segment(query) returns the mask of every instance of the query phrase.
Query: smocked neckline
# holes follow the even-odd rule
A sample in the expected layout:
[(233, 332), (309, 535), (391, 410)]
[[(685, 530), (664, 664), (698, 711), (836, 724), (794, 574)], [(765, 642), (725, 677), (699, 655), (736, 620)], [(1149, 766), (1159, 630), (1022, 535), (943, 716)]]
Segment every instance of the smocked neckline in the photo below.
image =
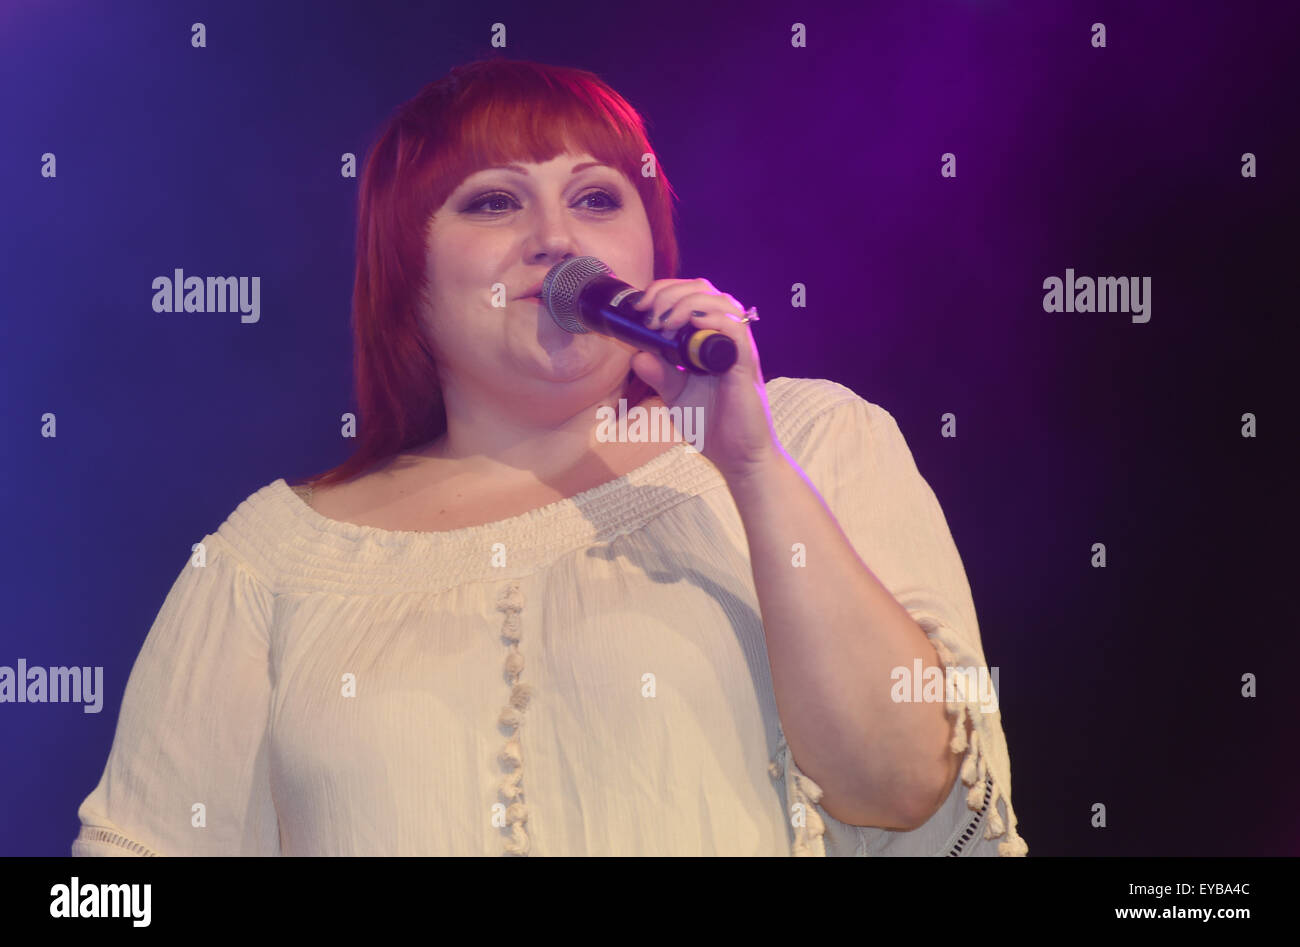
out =
[(521, 528), (535, 527), (545, 520), (573, 507), (580, 507), (603, 498), (630, 483), (652, 477), (684, 455), (687, 442), (683, 441), (624, 474), (599, 485), (510, 517), (482, 524), (447, 530), (393, 530), (333, 519), (316, 510), (281, 477), (270, 485), (274, 495), (286, 504), (295, 515), (314, 526), (317, 530), (354, 540), (367, 539), (378, 540), (388, 545), (405, 541), (439, 541), (452, 542), (481, 535), (487, 532), (498, 533)]

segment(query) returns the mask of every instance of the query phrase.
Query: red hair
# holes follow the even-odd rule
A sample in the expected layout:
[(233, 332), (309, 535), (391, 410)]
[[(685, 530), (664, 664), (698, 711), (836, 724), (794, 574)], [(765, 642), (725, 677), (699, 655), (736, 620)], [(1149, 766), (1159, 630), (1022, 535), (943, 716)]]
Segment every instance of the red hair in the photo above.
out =
[[(435, 361), (420, 323), (419, 298), (424, 284), (426, 222), (468, 175), (485, 167), (518, 161), (545, 162), (572, 148), (622, 170), (640, 193), (654, 242), (654, 279), (676, 278), (679, 260), (673, 217), (674, 194), (656, 158), (653, 177), (642, 175), (643, 157), (652, 153), (639, 112), (595, 74), (573, 68), (493, 58), (458, 66), (399, 107), (385, 124), (366, 159), (360, 181), (353, 314), (355, 384), (359, 434), (354, 452), (344, 463), (305, 481), (314, 486), (344, 482), (398, 453), (433, 440), (445, 431), (446, 419)], [(629, 370), (624, 392), (629, 404), (639, 403), (651, 390)]]

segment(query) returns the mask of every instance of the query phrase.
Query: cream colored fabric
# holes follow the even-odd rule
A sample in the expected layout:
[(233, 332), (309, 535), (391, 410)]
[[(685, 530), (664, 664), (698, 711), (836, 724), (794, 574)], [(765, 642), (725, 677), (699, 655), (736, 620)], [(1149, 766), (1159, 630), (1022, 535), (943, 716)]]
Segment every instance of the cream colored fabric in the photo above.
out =
[[(709, 462), (682, 444), (617, 480), (499, 523), (438, 533), (388, 531), (325, 519), (281, 478), (248, 497), (204, 543), (205, 566), (184, 564), (147, 637), (128, 681), (114, 741), (100, 782), (81, 805), (73, 855), (880, 855), (1025, 854), (1010, 804), (1010, 765), (999, 714), (982, 714), (971, 696), (976, 740), (965, 746), (965, 704), (953, 704), (954, 748), (966, 761), (945, 807), (914, 832), (840, 824), (816, 804), (821, 790), (796, 768), (779, 725), (744, 531), (727, 486)], [(863, 560), (926, 630), (944, 658), (956, 666), (985, 665), (967, 578), (939, 507), (890, 413), (828, 380), (776, 378), (767, 387), (777, 435), (820, 491)]]

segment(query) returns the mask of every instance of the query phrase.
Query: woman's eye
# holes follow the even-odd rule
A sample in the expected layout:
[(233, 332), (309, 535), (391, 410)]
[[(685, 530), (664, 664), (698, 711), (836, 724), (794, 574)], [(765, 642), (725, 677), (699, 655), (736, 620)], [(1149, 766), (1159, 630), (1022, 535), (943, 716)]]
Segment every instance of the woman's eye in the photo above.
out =
[(621, 203), (615, 195), (603, 190), (595, 190), (583, 196), (579, 202), (596, 198), (602, 198), (608, 203), (603, 207), (595, 207), (590, 209), (601, 211), (612, 211), (621, 207)]
[[(509, 194), (504, 192), (494, 192), (482, 195), (464, 208), (466, 212), (482, 212), (492, 216), (499, 215), (510, 208), (506, 207), (494, 211), (486, 209), (485, 205), (498, 205), (502, 202), (508, 202), (518, 207), (517, 201)], [(600, 199), (604, 201), (604, 205), (588, 206), (589, 210), (604, 213), (608, 213), (620, 208), (622, 204), (616, 196), (602, 189), (598, 189), (587, 193), (576, 202), (575, 206), (594, 199)]]
[(501, 192), (494, 192), (494, 193), (482, 195), (464, 209), (469, 212), (473, 212), (478, 210), (485, 204), (503, 201), (509, 201), (513, 202), (513, 198), (509, 195)]

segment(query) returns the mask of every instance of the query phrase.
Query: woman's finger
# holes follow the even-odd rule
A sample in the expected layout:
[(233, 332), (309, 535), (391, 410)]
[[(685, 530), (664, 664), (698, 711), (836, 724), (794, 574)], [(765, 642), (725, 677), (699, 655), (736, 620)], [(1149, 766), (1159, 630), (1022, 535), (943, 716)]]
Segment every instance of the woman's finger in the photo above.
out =
[(651, 313), (651, 318), (647, 321), (647, 325), (655, 326), (662, 321), (662, 316), (671, 310), (675, 310), (682, 299), (693, 294), (717, 292), (711, 283), (703, 278), (691, 280), (661, 280), (653, 282), (645, 291), (646, 295), (635, 303), (634, 307)]

